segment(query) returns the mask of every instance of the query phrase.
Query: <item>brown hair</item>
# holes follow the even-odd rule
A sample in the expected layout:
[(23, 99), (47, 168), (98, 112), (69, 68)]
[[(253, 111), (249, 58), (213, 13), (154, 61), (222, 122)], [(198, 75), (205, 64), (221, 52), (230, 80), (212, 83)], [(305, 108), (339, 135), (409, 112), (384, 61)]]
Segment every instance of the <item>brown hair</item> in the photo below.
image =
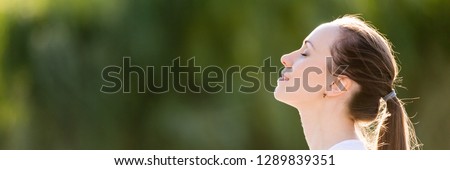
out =
[(332, 22), (338, 25), (340, 29), (340, 38), (338, 38), (331, 48), (334, 66), (347, 65), (346, 69), (339, 73), (348, 77), (357, 83), (360, 88), (353, 96), (349, 104), (351, 116), (359, 127), (361, 134), (364, 138), (369, 149), (388, 150), (396, 150), (419, 149), (418, 141), (415, 135), (414, 128), (407, 115), (402, 101), (395, 96), (385, 101), (381, 98), (392, 92), (398, 81), (397, 75), (399, 71), (390, 42), (372, 26), (356, 16), (347, 15)]

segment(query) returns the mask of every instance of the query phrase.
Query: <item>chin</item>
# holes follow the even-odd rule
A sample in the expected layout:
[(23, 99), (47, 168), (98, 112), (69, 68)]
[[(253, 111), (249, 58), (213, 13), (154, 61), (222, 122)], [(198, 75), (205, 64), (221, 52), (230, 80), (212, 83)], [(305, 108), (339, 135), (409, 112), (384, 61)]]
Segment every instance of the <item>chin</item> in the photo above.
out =
[[(291, 106), (294, 106), (291, 104), (296, 102), (293, 102), (292, 97), (293, 96), (289, 96), (284, 90), (283, 92), (281, 87), (276, 87), (275, 91), (274, 92), (274, 98), (279, 101), (283, 103), (287, 104)], [(295, 94), (290, 94), (293, 95)], [(297, 98), (296, 96), (295, 98)]]
[(283, 87), (277, 86), (274, 91), (274, 98), (279, 101), (288, 105), (295, 107), (302, 104), (311, 102), (311, 100), (318, 94), (313, 94), (301, 92), (288, 92), (284, 91)]
[(278, 85), (275, 89), (273, 95), (274, 93), (274, 98), (279, 101), (282, 102), (284, 102), (284, 100), (283, 100), (285, 96), (285, 92), (281, 91), (281, 89)]

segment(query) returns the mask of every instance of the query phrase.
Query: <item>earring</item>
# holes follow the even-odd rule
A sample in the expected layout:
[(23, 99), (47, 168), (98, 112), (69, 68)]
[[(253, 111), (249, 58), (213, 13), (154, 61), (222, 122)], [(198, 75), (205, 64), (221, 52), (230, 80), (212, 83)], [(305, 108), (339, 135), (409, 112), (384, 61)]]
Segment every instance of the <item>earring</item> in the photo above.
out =
[(325, 92), (323, 95), (323, 98), (325, 98), (327, 94)]
[(334, 80), (330, 85), (331, 88), (336, 82)]

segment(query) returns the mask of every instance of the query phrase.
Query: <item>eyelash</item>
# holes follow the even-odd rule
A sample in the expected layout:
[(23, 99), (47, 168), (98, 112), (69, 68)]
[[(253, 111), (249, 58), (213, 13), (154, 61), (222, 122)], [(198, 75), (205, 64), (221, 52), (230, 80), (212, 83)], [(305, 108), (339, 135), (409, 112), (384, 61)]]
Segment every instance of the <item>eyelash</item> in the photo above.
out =
[(306, 53), (301, 53), (301, 55), (305, 57), (308, 56)]

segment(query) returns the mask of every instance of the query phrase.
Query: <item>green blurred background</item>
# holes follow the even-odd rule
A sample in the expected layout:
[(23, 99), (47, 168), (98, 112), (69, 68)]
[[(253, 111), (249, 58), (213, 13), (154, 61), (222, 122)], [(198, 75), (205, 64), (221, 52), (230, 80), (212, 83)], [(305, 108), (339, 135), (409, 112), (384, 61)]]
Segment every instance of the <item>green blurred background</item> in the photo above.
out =
[[(121, 65), (123, 56), (130, 56), (133, 64), (143, 66), (169, 66), (173, 58), (180, 57), (182, 64), (186, 64), (186, 60), (195, 56), (197, 66), (217, 65), (226, 68), (232, 66), (262, 65), (264, 58), (272, 57), (272, 64), (278, 66), (280, 56), (299, 47), (303, 39), (319, 24), (330, 21), (342, 15), (358, 13), (371, 22), (393, 42), (402, 66), (400, 75), (404, 78), (403, 84), (407, 89), (397, 89), (401, 98), (421, 97), (407, 105), (407, 111), (416, 123), (417, 135), (424, 144), (424, 149), (450, 149), (450, 103), (448, 99), (450, 95), (450, 21), (450, 1), (428, 0), (370, 1), (348, 0), (281, 1), (261, 0), (208, 1), (124, 0), (0, 0), (0, 149), (307, 149), (297, 110), (275, 100), (272, 93), (262, 89), (256, 93), (246, 94), (236, 92), (229, 94), (222, 92), (215, 94), (176, 93), (173, 89), (166, 94), (137, 93), (135, 84), (132, 94), (104, 94), (99, 91), (102, 84), (101, 70), (108, 65)], [(238, 79), (235, 84), (243, 84)]]

